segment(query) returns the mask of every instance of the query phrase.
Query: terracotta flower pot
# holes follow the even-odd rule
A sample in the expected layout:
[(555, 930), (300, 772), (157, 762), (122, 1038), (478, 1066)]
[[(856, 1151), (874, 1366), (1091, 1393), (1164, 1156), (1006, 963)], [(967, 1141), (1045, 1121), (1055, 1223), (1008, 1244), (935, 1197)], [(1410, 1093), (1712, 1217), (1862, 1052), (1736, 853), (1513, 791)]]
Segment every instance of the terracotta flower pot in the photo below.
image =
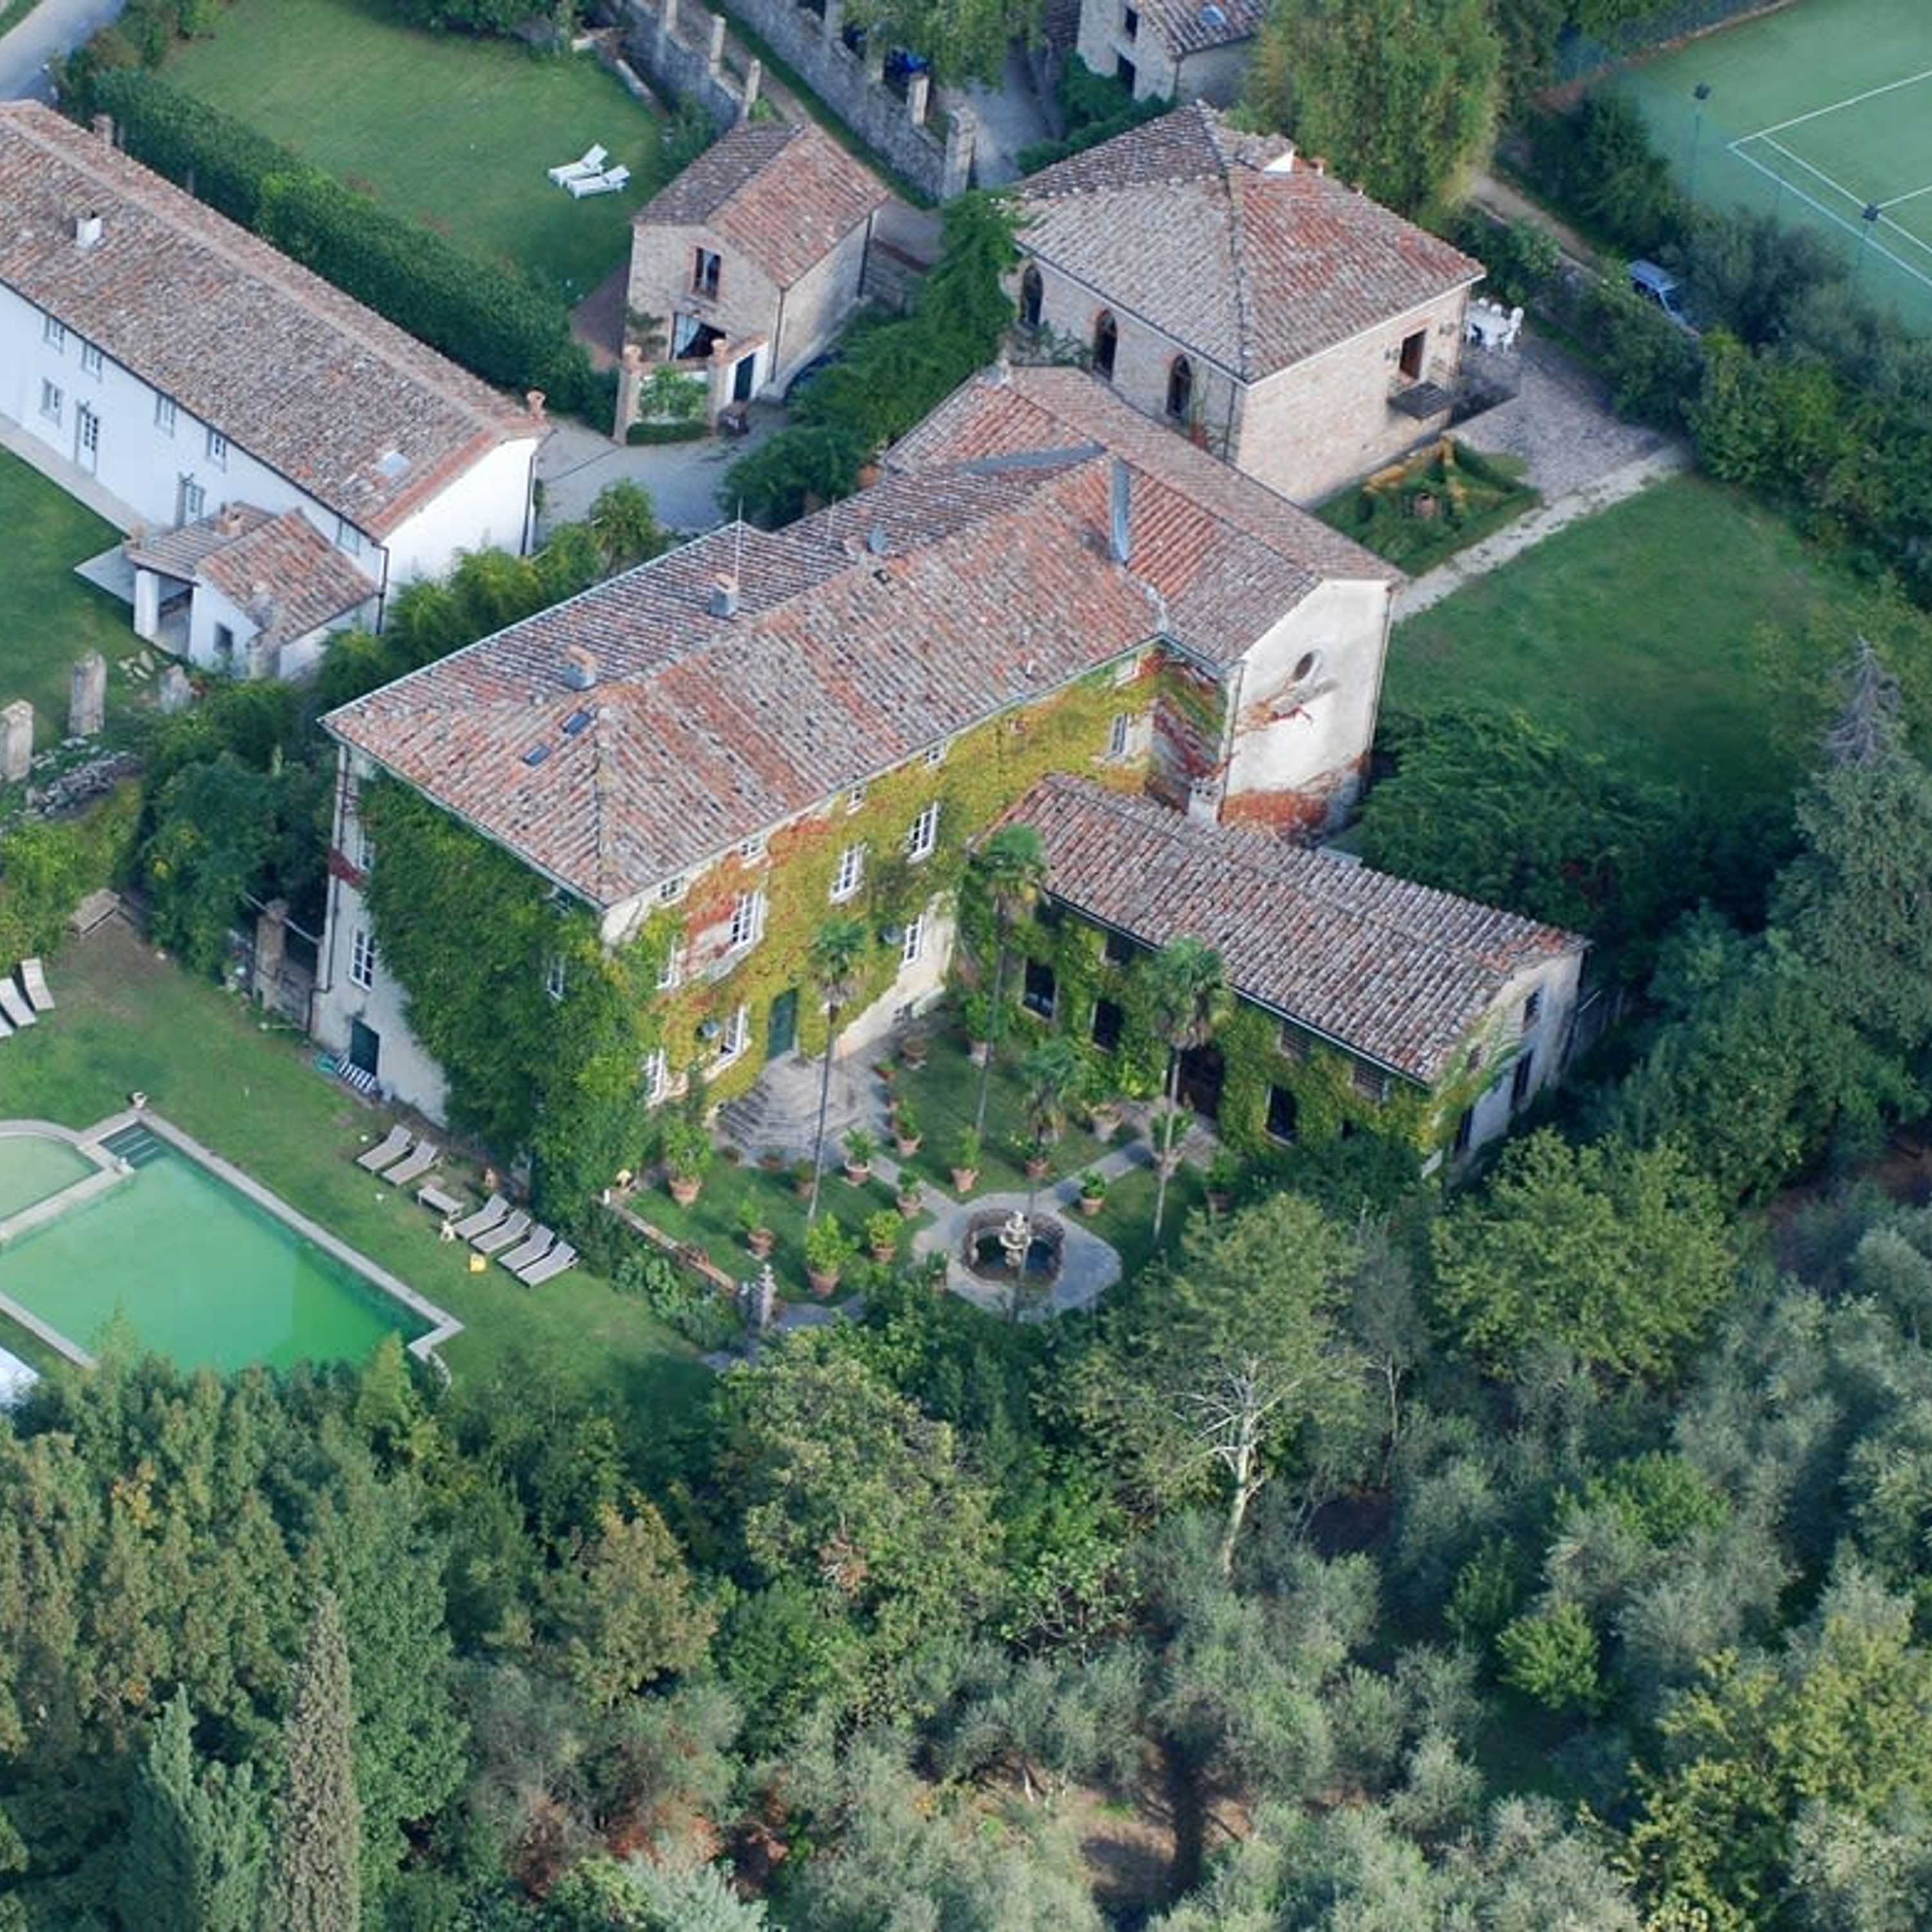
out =
[(901, 1135), (894, 1136), (896, 1153), (901, 1159), (910, 1159), (918, 1153), (922, 1142), (922, 1135), (914, 1134), (910, 1136)]
[(979, 1172), (976, 1168), (955, 1167), (951, 1171), (952, 1184), (955, 1191), (962, 1196), (970, 1192), (976, 1184), (979, 1176)]
[(1105, 1204), (1105, 1197), (1102, 1196), (1091, 1196), (1083, 1194), (1078, 1197), (1078, 1205), (1082, 1214), (1088, 1219), (1098, 1216)]
[(754, 1258), (762, 1259), (770, 1256), (775, 1244), (775, 1234), (770, 1228), (760, 1228), (748, 1232), (746, 1237), (748, 1249)]
[(819, 1299), (828, 1298), (838, 1286), (840, 1271), (836, 1268), (830, 1270), (814, 1270), (808, 1268), (807, 1279), (812, 1293)]
[(902, 1216), (909, 1220), (915, 1217), (923, 1210), (923, 1196), (917, 1188), (904, 1188), (897, 1195), (896, 1204)]
[(855, 1186), (862, 1186), (869, 1180), (871, 1172), (870, 1162), (856, 1162), (848, 1160), (844, 1163), (844, 1172), (848, 1181)]
[(688, 1206), (694, 1202), (700, 1191), (702, 1182), (700, 1178), (673, 1175), (668, 1178), (668, 1189), (674, 1202), (682, 1206)]

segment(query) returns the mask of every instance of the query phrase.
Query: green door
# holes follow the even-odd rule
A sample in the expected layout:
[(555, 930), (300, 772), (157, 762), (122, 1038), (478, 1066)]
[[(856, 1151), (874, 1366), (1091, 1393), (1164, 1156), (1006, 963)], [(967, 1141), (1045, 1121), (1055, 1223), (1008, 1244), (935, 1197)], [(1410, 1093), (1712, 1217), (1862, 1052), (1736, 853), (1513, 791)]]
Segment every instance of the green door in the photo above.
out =
[(774, 997), (769, 1012), (766, 1059), (772, 1061), (791, 1052), (795, 1047), (799, 994), (796, 987), (786, 990)]

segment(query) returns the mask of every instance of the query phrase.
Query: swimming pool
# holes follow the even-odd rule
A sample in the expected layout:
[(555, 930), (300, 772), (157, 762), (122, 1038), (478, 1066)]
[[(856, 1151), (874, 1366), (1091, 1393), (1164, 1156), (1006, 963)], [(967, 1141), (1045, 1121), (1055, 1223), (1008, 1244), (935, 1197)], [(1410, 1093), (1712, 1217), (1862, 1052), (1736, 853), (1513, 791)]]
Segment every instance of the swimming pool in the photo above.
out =
[[(0, 1213), (0, 1296), (36, 1333), (77, 1358), (118, 1316), (142, 1342), (184, 1366), (287, 1366), (299, 1360), (364, 1360), (385, 1334), (396, 1330), (419, 1353), (456, 1329), (450, 1318), (275, 1200), (152, 1114), (112, 1120), (86, 1135), (55, 1141), (42, 1133), (0, 1132), (0, 1200), (22, 1192), (32, 1173), (83, 1169), (8, 1220)], [(70, 1157), (66, 1164), (50, 1159), (50, 1146)]]

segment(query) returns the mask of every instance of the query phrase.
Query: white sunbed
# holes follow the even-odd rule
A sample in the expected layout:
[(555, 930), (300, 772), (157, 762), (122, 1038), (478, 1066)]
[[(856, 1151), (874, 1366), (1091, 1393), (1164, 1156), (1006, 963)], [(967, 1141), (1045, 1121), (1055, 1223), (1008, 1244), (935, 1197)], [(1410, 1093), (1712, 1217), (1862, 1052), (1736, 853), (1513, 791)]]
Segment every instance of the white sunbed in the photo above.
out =
[(470, 1238), (470, 1245), (477, 1252), (492, 1256), (519, 1241), (526, 1234), (531, 1225), (531, 1216), (521, 1210), (512, 1213), (507, 1218)]
[(620, 191), (627, 185), (631, 174), (627, 166), (621, 166), (590, 176), (570, 179), (565, 184), (574, 199)]
[(528, 1286), (537, 1287), (574, 1265), (578, 1258), (576, 1250), (567, 1243), (560, 1242), (536, 1262), (517, 1271), (518, 1278)]
[(20, 992), (10, 977), (0, 979), (0, 1013), (16, 1030), (36, 1024), (36, 1016), (23, 994)]
[(423, 1178), (442, 1157), (440, 1145), (426, 1139), (419, 1142), (400, 1162), (383, 1171), (382, 1177), (388, 1185), (404, 1188)]
[(454, 1225), (454, 1234), (466, 1242), (501, 1222), (510, 1212), (509, 1204), (500, 1193), (493, 1193), (482, 1207)]
[(538, 1223), (532, 1227), (525, 1241), (497, 1256), (500, 1264), (514, 1274), (542, 1258), (556, 1245), (556, 1238), (552, 1231)]
[(446, 1220), (452, 1220), (463, 1214), (466, 1204), (460, 1198), (449, 1193), (439, 1185), (432, 1181), (417, 1190), (416, 1198), (419, 1204), (440, 1215)]
[(600, 145), (594, 145), (578, 160), (551, 167), (547, 170), (548, 179), (554, 184), (566, 186), (573, 181), (598, 175), (603, 172), (608, 158), (608, 151)]
[(15, 1030), (10, 1023), (3, 1016), (0, 1016), (0, 1040), (4, 1040), (11, 1036)]
[(384, 1141), (356, 1156), (356, 1164), (362, 1168), (376, 1172), (399, 1161), (410, 1148), (414, 1137), (409, 1130), (400, 1125), (392, 1126)]
[(21, 987), (37, 1013), (52, 1010), (56, 1004), (47, 985), (42, 962), (37, 957), (22, 960), (17, 970)]

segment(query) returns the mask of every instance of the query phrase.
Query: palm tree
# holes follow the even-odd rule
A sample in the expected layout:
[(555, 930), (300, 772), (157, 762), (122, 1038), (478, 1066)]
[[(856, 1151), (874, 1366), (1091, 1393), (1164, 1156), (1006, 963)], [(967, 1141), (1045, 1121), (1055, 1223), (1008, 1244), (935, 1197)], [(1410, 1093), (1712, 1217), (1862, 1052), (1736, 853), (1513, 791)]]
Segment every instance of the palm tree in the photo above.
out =
[(814, 1137), (811, 1189), (806, 1220), (808, 1227), (816, 1217), (823, 1172), (822, 1160), (831, 1076), (842, 1015), (857, 990), (860, 967), (868, 945), (868, 933), (864, 922), (851, 917), (833, 917), (825, 921), (815, 933), (809, 954), (815, 985), (827, 1008), (828, 1029)]
[[(1059, 1138), (1064, 1128), (1069, 1105), (1085, 1082), (1088, 1069), (1078, 1047), (1064, 1034), (1054, 1034), (1041, 1042), (1027, 1054), (1020, 1069), (1024, 1089), (1024, 1110), (1036, 1160), (1043, 1160), (1046, 1148)], [(1032, 1191), (1030, 1187), (1028, 1211), (1032, 1212)]]
[(1160, 1236), (1167, 1187), (1174, 1164), (1174, 1120), (1178, 1110), (1180, 1067), (1184, 1054), (1207, 1045), (1228, 1016), (1232, 1001), (1220, 955), (1198, 938), (1181, 934), (1169, 941), (1143, 969), (1148, 974), (1150, 999), (1155, 1026), (1168, 1048), (1166, 1118), (1160, 1125), (1156, 1146), (1157, 1187), (1152, 1232), (1156, 1242)]
[(983, 1136), (991, 1076), (1001, 1027), (1004, 988), (1011, 934), (1016, 922), (1036, 902), (1045, 882), (1047, 860), (1039, 832), (1024, 825), (1009, 825), (995, 830), (974, 852), (971, 865), (994, 920), (998, 936), (994, 979), (988, 1009), (986, 1060), (982, 1065), (974, 1117), (974, 1132)]

